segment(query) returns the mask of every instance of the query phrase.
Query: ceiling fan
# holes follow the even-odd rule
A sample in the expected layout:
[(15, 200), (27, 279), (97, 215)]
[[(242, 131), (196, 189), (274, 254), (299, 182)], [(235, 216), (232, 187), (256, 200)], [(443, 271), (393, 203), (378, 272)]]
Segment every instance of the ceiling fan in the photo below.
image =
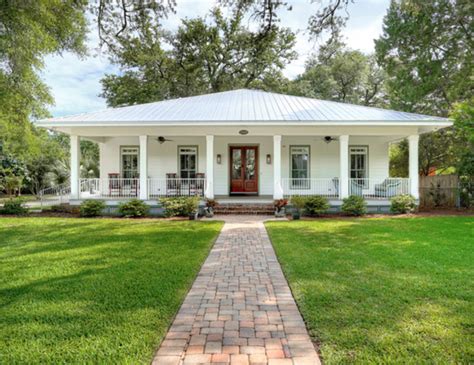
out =
[(338, 139), (335, 137), (330, 136), (326, 136), (322, 138), (324, 139), (323, 140), (327, 143), (329, 144), (330, 142), (335, 141)]
[(167, 141), (173, 141), (170, 139), (168, 139), (162, 136), (158, 136), (160, 137), (157, 137), (157, 141), (161, 144), (162, 144)]

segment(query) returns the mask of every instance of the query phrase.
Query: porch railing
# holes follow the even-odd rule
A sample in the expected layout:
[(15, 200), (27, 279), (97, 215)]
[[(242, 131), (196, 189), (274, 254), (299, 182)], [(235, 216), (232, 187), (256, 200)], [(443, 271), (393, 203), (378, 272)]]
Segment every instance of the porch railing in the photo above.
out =
[(296, 195), (317, 195), (326, 197), (331, 198), (337, 198), (339, 195), (339, 178), (295, 178), (297, 179), (289, 178), (282, 178), (282, 187), (284, 196), (289, 197)]
[(80, 179), (79, 184), (80, 199), (110, 198), (139, 198), (140, 192), (139, 179), (135, 178), (90, 178), (86, 179)]
[(360, 178), (358, 179), (349, 179), (349, 194), (352, 195), (363, 196), (364, 198), (375, 199), (388, 199), (395, 196), (405, 194), (410, 194), (410, 178), (381, 178), (377, 179), (371, 178)]
[(150, 178), (148, 181), (148, 194), (150, 198), (182, 196), (204, 196), (206, 185), (206, 178)]

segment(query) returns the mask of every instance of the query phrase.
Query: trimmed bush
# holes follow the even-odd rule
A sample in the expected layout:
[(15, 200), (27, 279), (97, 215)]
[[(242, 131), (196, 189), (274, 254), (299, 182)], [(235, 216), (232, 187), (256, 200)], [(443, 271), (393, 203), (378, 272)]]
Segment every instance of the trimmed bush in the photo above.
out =
[(352, 195), (348, 197), (343, 199), (343, 203), (341, 207), (342, 212), (343, 212), (349, 215), (355, 216), (359, 216), (363, 215), (367, 213), (367, 204), (364, 198), (360, 196)]
[(413, 196), (409, 195), (399, 195), (392, 198), (391, 199), (391, 206), (390, 211), (393, 213), (398, 214), (402, 214), (414, 212), (416, 208), (415, 198)]
[(81, 203), (80, 208), (80, 216), (83, 217), (93, 217), (100, 216), (105, 208), (105, 206), (106, 206), (104, 202), (100, 200), (86, 200)]
[(327, 198), (320, 196), (309, 196), (305, 198), (304, 211), (306, 215), (313, 216), (317, 216), (327, 211), (330, 208)]
[(306, 202), (306, 198), (302, 196), (298, 195), (296, 195), (291, 197), (291, 201), (290, 201), (293, 208), (294, 208), (300, 212), (303, 210)]
[(128, 201), (120, 204), (119, 205), (118, 210), (119, 214), (123, 217), (143, 217), (147, 215), (149, 211), (150, 207), (144, 202), (140, 200), (136, 199), (132, 199)]
[(170, 217), (179, 216), (188, 216), (197, 212), (198, 206), (200, 199), (199, 197), (173, 197), (169, 198), (165, 198), (159, 199), (165, 211), (166, 216)]
[(5, 201), (4, 204), (3, 209), (0, 209), (0, 213), (2, 214), (17, 215), (24, 215), (28, 213), (28, 209), (24, 206), (24, 201), (23, 199), (18, 197), (19, 198), (12, 198)]

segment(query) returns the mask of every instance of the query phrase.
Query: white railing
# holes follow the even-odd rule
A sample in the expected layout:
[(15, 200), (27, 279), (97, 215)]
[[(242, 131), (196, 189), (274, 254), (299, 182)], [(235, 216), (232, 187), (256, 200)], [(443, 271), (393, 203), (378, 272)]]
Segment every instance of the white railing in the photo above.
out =
[(371, 199), (388, 199), (395, 196), (405, 194), (410, 194), (410, 179), (408, 178), (369, 178), (362, 178), (360, 179), (349, 179), (349, 194), (352, 195), (362, 196)]
[(298, 178), (294, 179), (290, 178), (282, 178), (282, 187), (284, 196), (289, 197), (296, 195), (315, 195), (324, 196), (330, 198), (337, 198), (339, 195), (339, 178)]
[(139, 179), (135, 178), (93, 178), (91, 179), (79, 179), (80, 199), (114, 198), (139, 198), (140, 187), (139, 184)]
[(206, 185), (206, 178), (150, 178), (148, 181), (148, 194), (150, 198), (181, 196), (204, 196)]
[(39, 192), (40, 202), (41, 207), (48, 205), (52, 205), (59, 204), (68, 203), (71, 190), (69, 184), (63, 184), (52, 187), (49, 187), (44, 189)]

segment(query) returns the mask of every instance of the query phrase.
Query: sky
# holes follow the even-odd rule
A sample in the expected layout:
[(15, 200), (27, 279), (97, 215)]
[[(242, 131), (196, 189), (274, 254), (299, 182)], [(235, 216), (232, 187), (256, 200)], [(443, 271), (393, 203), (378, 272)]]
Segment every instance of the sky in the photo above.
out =
[[(106, 108), (105, 100), (98, 95), (102, 92), (100, 81), (103, 76), (108, 73), (118, 73), (119, 69), (108, 61), (106, 54), (97, 52), (98, 42), (97, 32), (91, 29), (89, 36), (88, 45), (91, 55), (82, 59), (75, 55), (67, 52), (60, 55), (48, 56), (45, 61), (46, 66), (41, 75), (44, 81), (48, 85), (55, 100), (55, 104), (48, 109), (54, 117), (101, 110)], [(365, 53), (374, 52), (374, 39), (378, 38), (382, 31), (382, 21), (391, 0), (356, 0), (348, 9), (350, 17), (346, 27), (343, 32), (343, 36), (346, 43), (350, 48), (360, 50)], [(280, 14), (281, 20), (281, 26), (289, 27), (296, 33), (297, 41), (295, 49), (299, 58), (287, 65), (284, 71), (285, 76), (291, 79), (304, 71), (305, 62), (309, 55), (315, 51), (320, 43), (310, 40), (306, 31), (308, 14), (314, 14), (321, 5), (321, 0), (289, 0), (293, 11), (285, 11)], [(165, 29), (173, 30), (177, 28), (182, 18), (189, 18), (206, 15), (216, 2), (215, 0), (177, 0), (177, 14), (172, 14), (162, 23)]]

